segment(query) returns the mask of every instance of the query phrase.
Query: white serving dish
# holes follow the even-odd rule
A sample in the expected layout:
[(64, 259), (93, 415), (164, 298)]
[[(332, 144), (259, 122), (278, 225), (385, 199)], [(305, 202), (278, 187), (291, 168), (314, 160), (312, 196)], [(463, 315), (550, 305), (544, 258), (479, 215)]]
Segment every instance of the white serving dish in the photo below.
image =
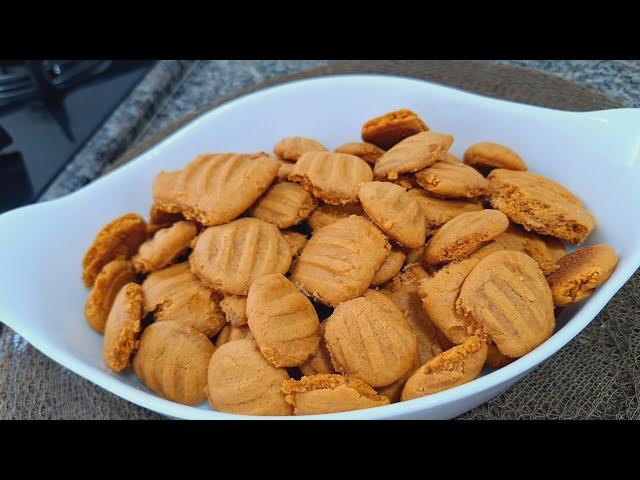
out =
[(108, 221), (130, 210), (146, 215), (151, 204), (151, 183), (158, 170), (180, 168), (199, 153), (223, 151), (269, 151), (281, 137), (296, 135), (311, 136), (330, 148), (360, 138), (360, 126), (369, 118), (397, 108), (410, 108), (419, 114), (433, 130), (451, 133), (456, 137), (451, 151), (460, 157), (468, 145), (486, 139), (512, 147), (522, 155), (532, 170), (557, 180), (579, 195), (598, 220), (598, 227), (586, 243), (606, 242), (618, 252), (621, 261), (611, 278), (586, 301), (563, 311), (556, 334), (535, 350), (500, 370), (488, 371), (470, 383), (426, 397), (378, 408), (304, 418), (359, 419), (438, 419), (454, 417), (500, 394), (577, 335), (598, 313), (640, 265), (640, 109), (625, 109), (578, 113), (559, 111), (502, 101), (413, 79), (375, 75), (347, 75), (304, 80), (265, 89), (229, 102), (197, 118), (139, 157), (83, 188), (63, 198), (10, 211), (0, 217), (0, 320), (53, 360), (111, 392), (134, 403), (171, 417), (190, 419), (222, 419), (255, 418), (214, 412), (205, 404), (193, 408), (162, 399), (145, 388), (132, 373), (115, 375), (102, 361), (102, 337), (86, 325), (82, 311), (88, 292), (81, 282), (81, 260), (97, 231)]

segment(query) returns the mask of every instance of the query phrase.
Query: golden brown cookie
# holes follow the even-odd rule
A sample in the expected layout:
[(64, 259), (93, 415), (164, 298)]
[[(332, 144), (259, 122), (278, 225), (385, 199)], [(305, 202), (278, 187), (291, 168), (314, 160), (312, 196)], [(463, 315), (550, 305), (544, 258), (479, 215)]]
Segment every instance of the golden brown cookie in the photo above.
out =
[(247, 296), (247, 315), (249, 328), (264, 357), (276, 367), (294, 367), (304, 363), (317, 351), (319, 339), (319, 322), (317, 314), (312, 304), (287, 278), (280, 274), (272, 274), (258, 278), (252, 283)]
[(297, 224), (307, 218), (317, 206), (317, 200), (308, 192), (299, 185), (291, 182), (283, 182), (272, 185), (267, 191), (254, 205), (250, 210), (250, 215), (275, 225), (281, 229), (287, 228)]
[(110, 262), (104, 266), (96, 278), (94, 284), (85, 304), (85, 317), (90, 326), (100, 333), (103, 333), (106, 321), (116, 296), (120, 290), (125, 284), (136, 281), (136, 273), (135, 269), (130, 261), (122, 259), (117, 259)]
[(198, 237), (189, 259), (192, 270), (201, 281), (211, 288), (229, 294), (246, 295), (252, 282), (258, 277), (272, 273), (286, 273), (291, 263), (292, 255), (287, 242), (274, 225), (255, 218), (247, 217), (238, 219), (226, 224), (208, 228)]
[(214, 346), (204, 334), (186, 325), (173, 321), (155, 322), (143, 330), (137, 352), (133, 360), (134, 370), (140, 380), (150, 389), (162, 397), (175, 402), (187, 405), (193, 405), (201, 402), (206, 399), (205, 388), (207, 381), (207, 370), (210, 359), (215, 350)]
[(364, 210), (360, 204), (354, 205), (332, 205), (321, 203), (312, 213), (307, 220), (307, 223), (312, 230), (315, 231), (336, 221), (354, 215), (365, 217)]
[(153, 194), (155, 202), (163, 209), (170, 212), (181, 212), (188, 220), (195, 220), (207, 226), (219, 225), (235, 219), (251, 206), (267, 189), (276, 177), (280, 164), (278, 160), (265, 154), (246, 154), (221, 153), (201, 155), (178, 172), (160, 172), (153, 183)]
[(293, 257), (297, 257), (300, 253), (306, 244), (308, 240), (306, 235), (298, 232), (290, 231), (281, 231), (282, 235), (287, 242), (290, 248)]
[(215, 335), (226, 324), (226, 319), (219, 306), (219, 295), (204, 286), (191, 271), (188, 262), (183, 262), (151, 273), (145, 280), (142, 285), (144, 300), (144, 314), (153, 313), (155, 321), (174, 321), (191, 327), (199, 331), (208, 337)]
[(92, 287), (97, 276), (105, 265), (115, 259), (120, 258), (128, 259), (135, 254), (138, 248), (147, 239), (147, 226), (145, 220), (136, 213), (128, 213), (104, 225), (95, 238), (92, 244), (84, 256), (82, 264), (83, 272), (82, 276), (84, 283), (87, 287)]
[(417, 341), (399, 308), (385, 295), (370, 289), (366, 296), (347, 301), (337, 306), (332, 314), (325, 322), (325, 343), (333, 365), (337, 372), (360, 379), (374, 387), (386, 386), (400, 379), (410, 369), (417, 354)]
[(240, 327), (246, 325), (248, 321), (246, 312), (247, 296), (231, 295), (225, 295), (223, 299), (220, 302), (220, 307), (228, 323), (235, 327)]
[(274, 153), (281, 158), (288, 161), (295, 162), (306, 152), (319, 151), (327, 151), (326, 147), (317, 141), (313, 139), (297, 136), (295, 137), (288, 137), (281, 140), (274, 148)]
[(284, 383), (282, 390), (285, 395), (285, 399), (293, 408), (293, 415), (305, 415), (326, 414), (377, 407), (389, 404), (389, 399), (376, 393), (376, 391), (364, 382), (358, 379), (335, 374), (319, 374), (304, 377), (300, 380), (289, 380)]
[(342, 145), (334, 151), (338, 153), (344, 153), (354, 155), (359, 157), (371, 165), (375, 165), (376, 161), (384, 154), (384, 150), (371, 143), (361, 142), (349, 142)]
[(591, 294), (594, 289), (606, 282), (613, 272), (618, 262), (617, 254), (612, 248), (604, 244), (597, 244), (583, 247), (563, 257), (558, 262), (559, 268), (553, 272), (547, 277), (552, 293), (554, 304), (559, 307), (583, 300)]
[(143, 301), (141, 287), (135, 283), (128, 283), (121, 288), (114, 301), (105, 326), (103, 349), (103, 355), (105, 362), (114, 372), (121, 372), (129, 366), (131, 357), (138, 343), (138, 335), (141, 329), (142, 309)]
[(413, 112), (407, 109), (400, 109), (402, 110), (393, 111), (374, 118), (368, 121), (363, 125), (361, 134), (364, 142), (371, 143), (384, 150), (387, 150), (406, 138), (429, 129), (422, 120)]
[(289, 175), (292, 171), (295, 164), (294, 163), (278, 159), (280, 162), (279, 168), (276, 176), (279, 181), (287, 181)]
[(442, 226), (429, 241), (425, 248), (425, 260), (428, 264), (437, 265), (465, 258), (485, 244), (506, 230), (509, 225), (509, 220), (503, 213), (497, 210), (486, 209), (476, 212), (470, 212), (459, 215)]
[(290, 379), (286, 369), (275, 367), (263, 357), (254, 339), (243, 339), (223, 344), (211, 357), (208, 370), (208, 377), (207, 394), (211, 405), (214, 410), (222, 412), (251, 415), (291, 415), (292, 409), (285, 399), (281, 389), (284, 382)]
[(487, 357), (487, 346), (485, 341), (473, 335), (463, 343), (444, 352), (431, 360), (418, 369), (406, 382), (401, 395), (402, 401), (410, 400), (458, 386), (475, 379), (481, 371)]
[(371, 284), (373, 286), (380, 286), (386, 283), (398, 274), (404, 265), (406, 257), (406, 254), (398, 248), (393, 248), (381, 266), (375, 274)]
[(326, 374), (335, 373), (331, 360), (324, 341), (324, 323), (320, 323), (319, 334), (320, 339), (318, 348), (314, 354), (303, 364), (298, 367), (302, 375), (309, 376), (317, 374)]
[(509, 148), (495, 143), (487, 142), (480, 142), (469, 147), (465, 152), (463, 158), (464, 163), (475, 168), (481, 169), (491, 169), (498, 168), (523, 171), (527, 169), (527, 165), (519, 155)]
[(390, 247), (385, 236), (367, 219), (357, 216), (351, 216), (317, 230), (302, 251), (291, 276), (291, 281), (302, 291), (327, 305), (336, 306), (340, 303), (360, 296), (366, 291), (390, 251)]
[(356, 156), (342, 153), (318, 152), (309, 152), (300, 157), (289, 176), (289, 180), (300, 183), (302, 187), (326, 203), (334, 205), (358, 204), (358, 190), (361, 184), (373, 180), (373, 174), (370, 166), (363, 160)]
[(215, 340), (215, 346), (220, 347), (225, 344), (234, 341), (243, 339), (248, 338), (252, 339), (253, 337), (250, 332), (248, 326), (236, 327), (230, 324), (226, 324), (220, 331)]
[(417, 200), (425, 217), (427, 237), (433, 235), (440, 227), (459, 215), (468, 212), (479, 211), (483, 209), (482, 205), (478, 202), (458, 199), (440, 199), (433, 196), (421, 188), (413, 188), (407, 192)]
[(415, 174), (415, 179), (420, 186), (432, 194), (444, 198), (476, 198), (486, 194), (488, 191), (488, 181), (477, 171), (473, 168), (458, 162), (438, 162), (433, 165), (420, 171)]
[(595, 219), (591, 213), (583, 207), (579, 198), (562, 186), (547, 178), (533, 173), (500, 169), (495, 169), (488, 175), (490, 200), (493, 207), (502, 211), (514, 222), (524, 226), (528, 230), (532, 230), (541, 234), (551, 235), (573, 244), (581, 243), (591, 232), (595, 227)]
[(169, 227), (158, 230), (151, 238), (143, 243), (139, 248), (138, 252), (132, 259), (134, 265), (137, 271), (144, 273), (148, 273), (165, 267), (171, 264), (178, 257), (188, 249), (192, 241), (196, 237), (197, 231), (197, 227), (193, 222), (187, 221), (178, 221)]
[(359, 192), (360, 201), (367, 215), (388, 235), (401, 245), (410, 248), (418, 248), (425, 244), (425, 225), (421, 208), (417, 201), (407, 193), (405, 189), (397, 185), (387, 182), (369, 182), (361, 185)]
[(451, 135), (428, 131), (414, 135), (403, 140), (388, 151), (378, 159), (374, 168), (375, 178), (395, 180), (402, 174), (415, 172), (426, 168), (446, 158), (447, 152), (453, 142), (453, 138)]
[(537, 263), (529, 256), (521, 252), (511, 251), (497, 251), (479, 261), (464, 281), (456, 305), (457, 311), (481, 326), (491, 337), (502, 354), (512, 358), (521, 357), (535, 348), (552, 335), (555, 325), (552, 295), (546, 280)]

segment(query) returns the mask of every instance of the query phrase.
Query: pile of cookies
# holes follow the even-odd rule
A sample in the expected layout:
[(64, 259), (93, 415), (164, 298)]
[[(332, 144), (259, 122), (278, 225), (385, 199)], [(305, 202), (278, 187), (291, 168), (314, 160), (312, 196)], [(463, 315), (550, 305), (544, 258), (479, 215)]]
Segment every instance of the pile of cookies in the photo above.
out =
[(461, 161), (450, 153), (454, 136), (433, 131), (411, 110), (398, 110), (370, 120), (362, 128), (362, 142), (349, 142), (332, 151), (311, 138), (285, 138), (274, 147), (275, 156), (263, 152), (202, 154), (178, 171), (160, 172), (152, 183), (153, 202), (148, 221), (131, 212), (104, 225), (83, 259), (83, 281), (91, 290), (84, 312), (90, 326), (104, 335), (104, 361), (116, 373), (131, 367), (145, 386), (164, 398), (190, 406), (207, 400), (215, 411), (254, 415), (309, 415), (375, 407), (432, 394), (474, 380), (485, 366), (498, 368), (530, 352), (553, 334), (558, 309), (582, 300), (608, 279), (617, 264), (617, 254), (604, 244), (581, 247), (569, 254), (563, 245), (582, 243), (595, 228), (595, 219), (576, 195), (552, 180), (528, 171), (525, 161), (510, 148), (485, 141), (468, 147)]

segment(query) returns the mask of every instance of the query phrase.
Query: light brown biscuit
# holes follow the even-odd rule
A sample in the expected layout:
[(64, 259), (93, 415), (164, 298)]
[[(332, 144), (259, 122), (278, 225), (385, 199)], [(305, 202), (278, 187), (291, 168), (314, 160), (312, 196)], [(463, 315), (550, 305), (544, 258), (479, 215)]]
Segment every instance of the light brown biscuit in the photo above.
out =
[(171, 264), (178, 257), (188, 249), (192, 241), (196, 237), (197, 231), (197, 227), (193, 222), (187, 221), (178, 221), (169, 227), (158, 230), (150, 239), (146, 241), (140, 246), (137, 254), (133, 256), (132, 261), (137, 271), (144, 273), (148, 273), (165, 267)]
[(491, 337), (502, 354), (512, 358), (521, 357), (535, 348), (552, 335), (555, 325), (552, 295), (546, 280), (537, 263), (529, 256), (521, 252), (504, 250), (492, 253), (478, 262), (463, 282), (456, 305), (457, 311), (481, 326)]
[(130, 261), (122, 259), (117, 259), (110, 262), (104, 266), (96, 278), (94, 284), (85, 304), (85, 317), (87, 321), (92, 328), (100, 333), (104, 332), (105, 325), (114, 300), (119, 291), (125, 284), (136, 281), (136, 273), (135, 269)]
[(303, 375), (308, 376), (319, 374), (328, 374), (335, 373), (331, 360), (324, 341), (324, 323), (320, 323), (319, 336), (320, 338), (318, 348), (314, 354), (303, 364), (298, 366), (298, 368)]
[(284, 382), (290, 379), (286, 369), (275, 367), (263, 357), (254, 339), (243, 339), (227, 343), (220, 347), (211, 357), (208, 370), (208, 377), (207, 394), (211, 405), (214, 410), (222, 412), (251, 415), (291, 415), (292, 409), (285, 399), (281, 389)]
[(210, 337), (216, 334), (222, 328), (226, 321), (219, 305), (220, 296), (204, 286), (191, 271), (188, 262), (183, 262), (151, 273), (145, 280), (142, 285), (144, 300), (144, 314), (153, 313), (156, 322), (167, 321), (175, 321), (193, 328)]
[(220, 307), (228, 323), (235, 327), (240, 327), (246, 325), (248, 321), (246, 312), (247, 298), (246, 296), (232, 295), (225, 295), (223, 299), (220, 302)]
[(142, 309), (142, 294), (141, 287), (135, 283), (128, 283), (121, 288), (114, 301), (105, 326), (103, 349), (103, 355), (105, 362), (113, 371), (118, 372), (122, 371), (130, 365), (130, 359), (138, 344), (138, 335), (141, 329)]
[(337, 372), (360, 379), (374, 387), (386, 386), (402, 378), (410, 369), (417, 354), (417, 340), (399, 308), (385, 295), (370, 289), (365, 297), (361, 297), (341, 303), (325, 322), (324, 338), (333, 366)]
[(583, 300), (589, 296), (596, 288), (606, 282), (614, 271), (618, 261), (618, 256), (612, 248), (604, 244), (597, 244), (583, 247), (563, 257), (558, 262), (559, 268), (553, 272), (547, 277), (552, 293), (554, 304), (559, 307)]
[(375, 178), (395, 180), (402, 174), (415, 172), (426, 168), (446, 158), (447, 152), (453, 142), (453, 137), (450, 135), (430, 131), (417, 134), (407, 138), (396, 145), (379, 158), (374, 168)]
[(433, 165), (420, 171), (415, 174), (415, 179), (420, 186), (432, 194), (444, 198), (476, 198), (486, 194), (488, 191), (488, 181), (476, 170), (459, 162), (438, 162)]
[(479, 211), (483, 209), (482, 205), (478, 202), (466, 200), (454, 199), (440, 199), (433, 196), (421, 188), (415, 188), (408, 191), (409, 195), (413, 196), (418, 202), (425, 217), (427, 237), (433, 235), (440, 227), (459, 215), (468, 212)]
[(145, 220), (136, 213), (128, 213), (104, 225), (94, 239), (92, 244), (84, 256), (82, 264), (83, 272), (82, 276), (84, 284), (88, 287), (92, 287), (97, 276), (105, 265), (115, 259), (120, 258), (128, 259), (135, 254), (138, 248), (147, 239), (147, 226)]
[(287, 242), (274, 225), (255, 218), (247, 217), (238, 219), (226, 224), (208, 228), (198, 237), (189, 259), (192, 270), (201, 281), (211, 288), (229, 294), (246, 295), (252, 282), (258, 277), (272, 273), (286, 273), (291, 263), (292, 255)]
[(293, 137), (288, 137), (281, 140), (274, 148), (274, 153), (279, 157), (285, 160), (295, 162), (305, 153), (315, 151), (327, 151), (327, 148), (317, 141), (309, 138), (298, 136)]
[(155, 202), (163, 209), (170, 212), (181, 212), (188, 220), (195, 220), (207, 226), (223, 224), (236, 218), (251, 206), (267, 189), (276, 177), (280, 164), (278, 160), (265, 154), (246, 154), (221, 153), (215, 154), (200, 155), (179, 172), (159, 172), (153, 184), (153, 194)]
[(485, 341), (473, 335), (463, 343), (444, 352), (431, 360), (418, 369), (406, 382), (401, 395), (402, 401), (410, 400), (458, 386), (475, 379), (481, 371), (487, 357), (487, 346)]
[(463, 158), (464, 163), (475, 168), (482, 169), (491, 169), (498, 168), (523, 171), (527, 170), (527, 165), (517, 153), (509, 148), (495, 143), (487, 142), (480, 142), (469, 147), (465, 152)]
[(342, 153), (318, 152), (309, 152), (300, 157), (289, 176), (290, 181), (300, 183), (302, 187), (326, 203), (334, 205), (358, 204), (358, 190), (361, 184), (373, 180), (373, 174), (370, 166), (363, 160), (356, 156)]
[(307, 218), (317, 206), (317, 200), (308, 192), (299, 185), (291, 182), (282, 182), (272, 185), (266, 192), (254, 205), (250, 210), (251, 217), (252, 216), (273, 224), (281, 229), (287, 228), (297, 224)]
[(290, 248), (293, 257), (297, 257), (300, 253), (306, 244), (308, 240), (306, 235), (298, 232), (290, 231), (281, 231), (282, 235), (287, 242)]
[(363, 126), (361, 134), (363, 141), (373, 144), (384, 150), (387, 150), (406, 138), (429, 129), (422, 120), (413, 112), (407, 109), (401, 109), (399, 110), (390, 112), (367, 121)]
[(497, 210), (486, 209), (476, 212), (470, 212), (459, 215), (442, 226), (429, 241), (425, 248), (425, 260), (428, 264), (437, 265), (465, 258), (485, 244), (506, 230), (509, 225), (509, 220), (503, 213)]
[(334, 151), (338, 153), (344, 153), (354, 155), (359, 157), (368, 163), (374, 165), (380, 157), (384, 154), (384, 150), (371, 143), (361, 142), (349, 142), (342, 145)]
[(201, 402), (206, 399), (205, 388), (207, 381), (207, 370), (210, 359), (215, 350), (214, 346), (204, 334), (186, 325), (173, 321), (155, 322), (143, 330), (137, 352), (133, 360), (134, 370), (140, 380), (150, 389), (162, 397), (175, 402), (187, 405), (193, 405)]
[(352, 215), (356, 215), (364, 217), (366, 216), (362, 207), (359, 203), (356, 205), (332, 205), (321, 203), (312, 213), (307, 220), (307, 223), (314, 232), (319, 229), (341, 219), (346, 218)]
[(421, 208), (417, 201), (407, 193), (405, 189), (397, 185), (387, 182), (369, 182), (361, 185), (359, 192), (360, 201), (367, 215), (388, 235), (401, 245), (410, 248), (418, 248), (425, 244), (425, 225)]
[(230, 324), (226, 324), (220, 331), (215, 340), (215, 346), (220, 347), (225, 344), (230, 342), (247, 338), (252, 339), (253, 337), (250, 332), (248, 326), (236, 327)]
[(373, 286), (380, 286), (386, 283), (399, 273), (404, 265), (406, 254), (398, 248), (393, 248), (381, 266), (375, 274), (371, 284)]
[(336, 306), (340, 303), (360, 296), (366, 291), (390, 251), (390, 247), (385, 236), (367, 219), (357, 216), (351, 216), (317, 230), (302, 251), (291, 276), (291, 281), (302, 291), (327, 305)]
[(364, 382), (358, 379), (335, 374), (319, 374), (304, 377), (300, 380), (289, 380), (284, 383), (282, 390), (285, 395), (285, 399), (293, 408), (293, 415), (305, 415), (324, 414), (371, 408), (389, 404), (389, 399), (376, 393), (376, 391)]
[(312, 304), (287, 278), (280, 274), (273, 274), (258, 278), (252, 283), (247, 296), (247, 315), (249, 328), (264, 357), (276, 367), (294, 367), (304, 363), (317, 351), (319, 340), (319, 320), (316, 312)]
[(581, 243), (591, 232), (595, 227), (595, 219), (591, 213), (583, 207), (580, 199), (563, 187), (555, 182), (542, 176), (533, 173), (500, 169), (495, 169), (488, 175), (490, 200), (493, 207), (503, 211), (513, 222), (523, 225), (525, 229), (534, 231), (541, 234), (551, 235), (573, 244)]

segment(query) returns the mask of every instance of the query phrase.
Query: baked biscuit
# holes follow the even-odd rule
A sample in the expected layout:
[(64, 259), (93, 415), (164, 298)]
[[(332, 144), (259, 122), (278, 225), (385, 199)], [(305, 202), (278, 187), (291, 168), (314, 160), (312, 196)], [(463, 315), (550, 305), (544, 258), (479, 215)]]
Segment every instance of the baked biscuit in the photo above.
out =
[(307, 220), (307, 223), (314, 232), (319, 229), (335, 222), (338, 220), (354, 215), (365, 217), (364, 211), (362, 207), (359, 203), (356, 205), (332, 205), (321, 203), (312, 213)]
[(145, 280), (142, 285), (144, 300), (144, 314), (153, 313), (155, 321), (174, 321), (196, 329), (208, 337), (215, 335), (226, 324), (226, 319), (219, 306), (219, 296), (201, 283), (191, 271), (188, 262), (183, 262), (151, 273)]
[(267, 191), (254, 205), (250, 210), (251, 217), (252, 216), (273, 224), (281, 229), (287, 228), (297, 224), (308, 217), (317, 205), (317, 200), (308, 192), (299, 185), (291, 182), (282, 182), (271, 186)]
[(476, 378), (481, 371), (487, 357), (487, 346), (485, 341), (473, 335), (463, 343), (444, 352), (431, 360), (418, 369), (407, 381), (403, 389), (401, 399), (405, 401), (442, 391), (468, 382)]
[(235, 327), (240, 327), (246, 325), (248, 321), (246, 310), (247, 300), (247, 296), (231, 295), (226, 295), (220, 302), (220, 307), (228, 323)]
[(514, 151), (504, 146), (495, 143), (487, 142), (480, 142), (469, 147), (465, 152), (463, 158), (464, 163), (470, 166), (481, 170), (499, 168), (513, 170), (523, 171), (527, 170), (527, 166), (521, 157)]
[(336, 306), (340, 303), (360, 296), (366, 291), (390, 251), (390, 246), (385, 236), (367, 219), (357, 216), (351, 216), (317, 230), (305, 246), (298, 259), (291, 276), (291, 281), (302, 291), (327, 305)]
[(417, 201), (407, 193), (405, 189), (397, 185), (387, 182), (369, 182), (361, 185), (359, 192), (359, 196), (362, 206), (369, 217), (388, 235), (401, 245), (410, 248), (418, 248), (425, 244), (425, 225), (421, 208)]
[(226, 324), (220, 331), (216, 337), (215, 342), (215, 347), (220, 347), (225, 344), (230, 342), (247, 338), (252, 339), (253, 337), (250, 332), (248, 326), (236, 327), (230, 324)]
[(338, 153), (344, 153), (354, 155), (359, 157), (368, 163), (374, 165), (380, 157), (384, 154), (384, 150), (371, 143), (361, 142), (349, 142), (342, 145), (334, 151)]
[(392, 148), (379, 158), (374, 168), (374, 173), (376, 178), (393, 180), (398, 178), (400, 174), (415, 172), (426, 168), (446, 158), (447, 152), (453, 142), (453, 138), (451, 135), (428, 131), (414, 135), (403, 140)]
[(400, 379), (410, 369), (417, 354), (417, 341), (399, 308), (384, 294), (371, 290), (366, 296), (347, 301), (337, 306), (332, 314), (325, 322), (324, 338), (333, 366), (337, 372), (360, 379), (375, 388), (388, 385)]
[(114, 301), (105, 326), (103, 349), (103, 356), (106, 364), (115, 372), (119, 372), (129, 367), (131, 357), (138, 343), (138, 335), (141, 329), (142, 307), (142, 294), (141, 287), (135, 283), (128, 283), (121, 288)]
[(193, 405), (201, 402), (206, 399), (205, 388), (207, 381), (207, 370), (210, 359), (215, 350), (214, 346), (204, 334), (186, 325), (173, 321), (155, 322), (144, 329), (137, 352), (133, 360), (134, 370), (140, 380), (150, 389), (162, 397), (175, 402), (187, 405)]
[(326, 374), (335, 373), (330, 357), (324, 342), (324, 323), (321, 323), (319, 329), (319, 336), (320, 338), (318, 348), (314, 354), (303, 364), (298, 366), (298, 368), (304, 377), (319, 374)]
[(404, 265), (406, 254), (401, 250), (397, 248), (393, 248), (381, 266), (375, 274), (371, 284), (373, 286), (380, 286), (386, 283), (399, 273)]
[(189, 259), (192, 270), (203, 283), (213, 289), (229, 294), (246, 295), (252, 282), (258, 277), (272, 273), (286, 273), (291, 263), (292, 257), (288, 243), (274, 225), (255, 218), (247, 217), (238, 219), (226, 224), (208, 228), (198, 237)]
[(376, 391), (364, 382), (358, 379), (335, 374), (319, 374), (304, 377), (300, 380), (288, 380), (283, 385), (282, 390), (285, 395), (285, 399), (293, 408), (293, 415), (303, 415), (326, 414), (377, 407), (389, 404), (389, 399), (376, 393)]
[(295, 164), (291, 162), (285, 161), (279, 159), (280, 163), (278, 171), (276, 176), (279, 181), (287, 181), (289, 175), (292, 171)]
[(563, 257), (558, 262), (559, 268), (553, 272), (547, 277), (555, 306), (562, 306), (583, 300), (591, 294), (593, 290), (608, 280), (617, 265), (618, 259), (616, 252), (606, 244), (596, 244), (590, 246), (582, 247)]
[(298, 232), (290, 231), (282, 231), (281, 233), (287, 242), (290, 248), (293, 257), (298, 257), (308, 240), (306, 235)]
[(425, 248), (425, 260), (428, 264), (435, 265), (446, 263), (450, 261), (463, 259), (506, 230), (509, 225), (509, 220), (503, 213), (497, 210), (485, 209), (477, 212), (470, 212), (459, 215), (442, 226), (429, 241)]
[(278, 160), (265, 154), (246, 154), (220, 153), (214, 154), (200, 155), (179, 172), (159, 172), (153, 183), (153, 198), (160, 208), (170, 212), (181, 212), (188, 220), (195, 220), (207, 226), (223, 224), (236, 218), (251, 206), (267, 189), (276, 177), (280, 164)]
[(463, 282), (456, 305), (457, 311), (481, 326), (491, 337), (502, 354), (512, 358), (521, 357), (535, 348), (551, 336), (555, 327), (555, 321), (551, 291), (544, 276), (537, 263), (529, 256), (521, 252), (511, 251), (497, 251), (479, 261)]
[(420, 171), (415, 174), (415, 179), (420, 186), (432, 194), (444, 198), (476, 198), (486, 194), (488, 191), (488, 181), (476, 170), (459, 162), (438, 162), (433, 165)]
[(319, 322), (317, 314), (312, 304), (287, 278), (280, 274), (273, 274), (258, 278), (252, 283), (247, 296), (247, 307), (246, 311), (250, 330), (264, 357), (276, 367), (294, 367), (304, 363), (317, 351), (319, 340)]
[(419, 204), (425, 217), (427, 236), (431, 236), (442, 226), (457, 216), (464, 213), (483, 210), (482, 206), (479, 202), (457, 199), (440, 199), (433, 196), (421, 188), (415, 188), (408, 191), (408, 194), (414, 197)]
[(151, 238), (143, 243), (139, 248), (138, 252), (132, 259), (134, 265), (137, 271), (144, 273), (148, 273), (162, 268), (174, 262), (174, 260), (187, 250), (197, 233), (197, 227), (193, 222), (187, 221), (178, 221), (169, 227), (158, 230)]
[(284, 382), (290, 379), (286, 369), (275, 367), (262, 356), (256, 342), (252, 339), (243, 339), (227, 343), (220, 347), (211, 357), (208, 370), (207, 396), (213, 409), (222, 412), (250, 415), (291, 415), (292, 409), (285, 399), (281, 389)]
[(85, 304), (85, 317), (90, 326), (99, 333), (103, 333), (106, 321), (116, 296), (122, 287), (126, 284), (136, 281), (136, 273), (135, 269), (130, 261), (122, 259), (117, 259), (110, 262), (104, 266), (96, 278), (94, 284)]
[(413, 111), (406, 109), (393, 111), (367, 121), (363, 126), (361, 135), (364, 142), (371, 143), (386, 151), (404, 139), (420, 132), (427, 131), (428, 127)]
[(274, 148), (274, 153), (281, 158), (288, 161), (295, 162), (305, 153), (315, 151), (327, 151), (326, 147), (325, 147), (317, 141), (313, 139), (297, 136), (295, 137), (288, 137), (281, 140)]
[(302, 187), (326, 203), (334, 205), (358, 204), (358, 190), (361, 184), (373, 180), (373, 174), (370, 166), (363, 160), (356, 156), (342, 153), (318, 152), (309, 152), (300, 157), (289, 176), (289, 180), (300, 183)]
[(136, 213), (128, 213), (104, 225), (94, 239), (92, 244), (84, 256), (82, 264), (83, 272), (82, 276), (84, 284), (88, 287), (92, 287), (97, 276), (105, 265), (115, 259), (120, 258), (128, 259), (135, 254), (138, 248), (147, 239), (147, 226), (145, 220)]
[(490, 200), (493, 207), (503, 211), (513, 222), (523, 225), (525, 229), (534, 231), (541, 234), (551, 235), (573, 244), (581, 243), (591, 232), (595, 227), (595, 220), (592, 214), (583, 207), (580, 199), (563, 187), (555, 182), (542, 176), (533, 173), (500, 169), (495, 169), (488, 175)]

